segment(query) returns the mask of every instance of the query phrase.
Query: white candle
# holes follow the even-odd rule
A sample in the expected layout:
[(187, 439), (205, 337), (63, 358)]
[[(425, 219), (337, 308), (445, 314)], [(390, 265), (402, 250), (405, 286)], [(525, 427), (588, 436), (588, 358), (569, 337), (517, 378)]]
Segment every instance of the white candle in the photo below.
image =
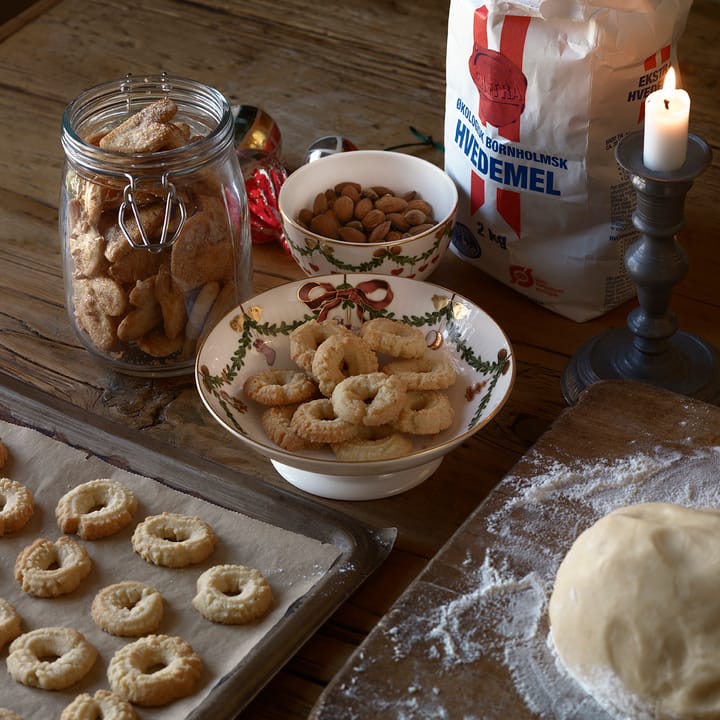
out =
[(654, 171), (671, 171), (679, 169), (684, 164), (687, 152), (690, 99), (687, 91), (675, 88), (675, 71), (671, 67), (666, 74), (663, 88), (649, 95), (645, 102), (645, 117), (643, 151), (643, 162), (646, 167)]

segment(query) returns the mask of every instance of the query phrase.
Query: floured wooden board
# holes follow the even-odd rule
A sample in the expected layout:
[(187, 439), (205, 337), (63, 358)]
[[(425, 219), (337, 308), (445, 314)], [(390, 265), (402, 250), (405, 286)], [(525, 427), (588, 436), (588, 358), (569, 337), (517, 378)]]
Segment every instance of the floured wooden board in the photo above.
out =
[(557, 568), (578, 533), (616, 507), (649, 501), (663, 501), (698, 507), (720, 507), (720, 409), (645, 385), (615, 381), (593, 385), (576, 406), (567, 410), (472, 515), (376, 627), (321, 696), (312, 714), (313, 720), (353, 719), (377, 716), (389, 720), (452, 718), (495, 720), (540, 718), (598, 720), (615, 718), (564, 673), (548, 640), (547, 606)]
[[(98, 650), (98, 658), (89, 674), (66, 690), (51, 692), (18, 684), (4, 669), (7, 647), (0, 649), (0, 706), (15, 710), (26, 720), (45, 720), (58, 715), (80, 693), (108, 687), (106, 668), (114, 652), (131, 640), (106, 634), (94, 624), (88, 610), (97, 591), (120, 580), (137, 580), (158, 588), (164, 597), (164, 615), (158, 632), (183, 637), (203, 659), (204, 672), (194, 693), (169, 705), (138, 711), (142, 718), (234, 718), (242, 707), (386, 555), (395, 536), (392, 530), (373, 530), (345, 516), (268, 487), (249, 478), (164, 448), (144, 444), (139, 436), (91, 417), (80, 417), (75, 409), (39, 403), (8, 381), (0, 387), (0, 436), (11, 454), (2, 474), (26, 485), (35, 495), (35, 512), (25, 527), (0, 538), (0, 595), (15, 606), (23, 621), (23, 632), (51, 625), (72, 627), (80, 631)], [(13, 567), (16, 556), (38, 537), (54, 540), (61, 536), (54, 516), (59, 498), (74, 486), (101, 477), (117, 479), (134, 492), (139, 505), (130, 525), (115, 534), (91, 542), (78, 539), (92, 558), (92, 570), (75, 591), (56, 598), (34, 598), (23, 592), (14, 578)], [(205, 620), (192, 606), (197, 577), (210, 566), (229, 563), (259, 568), (273, 588), (275, 603), (268, 615), (256, 623), (226, 626)], [(199, 516), (211, 525), (219, 541), (207, 561), (184, 568), (163, 568), (147, 563), (134, 553), (129, 539), (136, 524), (146, 517), (166, 511)]]

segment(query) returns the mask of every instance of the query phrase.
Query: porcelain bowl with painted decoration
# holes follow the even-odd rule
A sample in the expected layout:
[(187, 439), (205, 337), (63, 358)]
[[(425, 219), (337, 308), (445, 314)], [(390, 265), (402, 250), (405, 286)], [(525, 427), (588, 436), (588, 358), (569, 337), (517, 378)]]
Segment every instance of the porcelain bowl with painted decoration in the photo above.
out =
[[(373, 274), (335, 274), (292, 282), (261, 293), (228, 313), (214, 328), (199, 349), (194, 376), (201, 399), (213, 418), (242, 444), (269, 458), (280, 475), (295, 486), (317, 496), (346, 500), (363, 500), (390, 496), (412, 488), (429, 478), (441, 463), (442, 458), (491, 421), (509, 398), (515, 375), (515, 364), (509, 340), (493, 319), (476, 304), (446, 288), (426, 282)], [(247, 398), (242, 390), (246, 379), (266, 369), (298, 368), (290, 357), (290, 333), (307, 320), (334, 320), (355, 331), (369, 318), (384, 317), (403, 321), (423, 331), (428, 353), (445, 352), (456, 370), (456, 382), (446, 392), (455, 412), (451, 427), (430, 437), (415, 435), (411, 452), (401, 457), (372, 461), (339, 461), (329, 447), (291, 452), (280, 448), (267, 437), (260, 422), (264, 407)]]
[[(449, 245), (456, 216), (458, 193), (454, 182), (441, 168), (419, 157), (391, 151), (373, 150), (359, 150), (331, 155), (304, 165), (290, 174), (280, 190), (278, 203), (287, 245), (292, 256), (306, 274), (312, 276), (333, 273), (375, 273), (422, 280), (427, 278), (439, 264)], [(434, 226), (414, 235), (377, 243), (349, 242), (324, 236), (311, 231), (299, 221), (300, 210), (312, 208), (316, 196), (344, 182), (354, 182), (365, 188), (380, 186), (391, 189), (397, 196), (412, 192), (431, 205)]]

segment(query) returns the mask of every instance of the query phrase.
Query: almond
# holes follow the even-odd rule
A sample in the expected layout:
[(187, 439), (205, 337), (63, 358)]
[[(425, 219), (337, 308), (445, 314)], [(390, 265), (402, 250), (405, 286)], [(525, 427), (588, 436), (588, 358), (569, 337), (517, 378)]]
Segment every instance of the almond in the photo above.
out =
[(312, 211), (314, 215), (318, 215), (324, 213), (328, 207), (326, 194), (322, 193), (318, 193), (315, 198), (313, 204)]
[(346, 242), (359, 243), (366, 243), (367, 241), (366, 235), (361, 231), (349, 226), (339, 228), (339, 234), (341, 239)]
[(312, 211), (308, 208), (303, 208), (298, 215), (298, 219), (301, 224), (309, 229), (312, 218), (314, 216)]
[(340, 195), (335, 201), (333, 205), (333, 211), (340, 225), (343, 225), (351, 220), (353, 216), (355, 205), (351, 197), (344, 195)]
[(372, 209), (362, 217), (362, 221), (363, 227), (367, 230), (371, 230), (386, 221), (385, 213), (377, 209)]
[(391, 195), (384, 195), (376, 200), (374, 204), (375, 208), (382, 210), (385, 213), (400, 213), (407, 209), (408, 204), (407, 201), (402, 198)]
[(373, 209), (373, 200), (369, 198), (363, 198), (357, 202), (355, 206), (354, 215), (357, 219), (362, 220), (367, 213)]
[(435, 226), (431, 223), (423, 223), (411, 227), (408, 231), (410, 235), (417, 235), (422, 233), (433, 228)]
[(391, 221), (393, 229), (403, 232), (409, 229), (410, 223), (406, 219), (402, 213), (388, 213), (386, 218)]
[(419, 198), (411, 199), (407, 204), (407, 210), (415, 209), (420, 210), (428, 217), (432, 217), (432, 208), (429, 203)]
[(368, 240), (369, 243), (376, 243), (383, 242), (387, 234), (390, 229), (391, 222), (389, 220), (385, 220), (385, 221), (376, 226), (369, 235)]
[(334, 190), (337, 195), (349, 194), (354, 191), (359, 195), (362, 188), (360, 184), (352, 181), (343, 181), (334, 185)]
[(406, 211), (404, 214), (406, 220), (411, 226), (415, 225), (419, 225), (427, 222), (427, 218), (424, 212), (420, 210), (415, 209)]
[(338, 225), (334, 215), (330, 212), (317, 215), (311, 220), (311, 230), (317, 234), (328, 238), (335, 239), (339, 238)]
[(350, 183), (346, 183), (339, 194), (341, 195), (350, 197), (353, 201), (353, 203), (357, 203), (362, 197), (361, 193), (361, 189), (359, 184)]

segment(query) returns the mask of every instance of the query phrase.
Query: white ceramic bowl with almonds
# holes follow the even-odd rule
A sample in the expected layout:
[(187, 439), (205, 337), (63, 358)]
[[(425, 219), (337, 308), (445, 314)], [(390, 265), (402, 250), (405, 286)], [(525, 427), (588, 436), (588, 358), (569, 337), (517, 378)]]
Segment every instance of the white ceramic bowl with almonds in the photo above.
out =
[[(515, 376), (515, 362), (508, 339), (493, 319), (471, 301), (445, 288), (422, 281), (372, 274), (332, 274), (289, 283), (264, 292), (231, 311), (212, 330), (198, 352), (195, 371), (196, 384), (202, 400), (212, 417), (243, 445), (270, 459), (281, 476), (300, 489), (318, 496), (346, 500), (364, 500), (390, 496), (412, 488), (429, 478), (447, 455), (492, 420), (509, 397)], [(298, 369), (290, 354), (290, 334), (306, 321), (334, 321), (355, 334), (371, 318), (387, 318), (401, 321), (420, 332), (426, 356), (447, 358), (454, 369), (454, 382), (444, 391), (454, 412), (449, 427), (432, 435), (411, 435), (409, 449), (403, 456), (374, 460), (339, 460), (330, 446), (289, 451), (274, 443), (264, 431), (261, 419), (266, 407), (250, 399), (244, 389), (246, 380), (270, 369)], [(389, 360), (378, 353), (381, 367)]]
[[(369, 272), (421, 280), (427, 278), (437, 266), (449, 246), (456, 213), (458, 196), (454, 181), (439, 167), (417, 156), (381, 150), (359, 150), (328, 156), (305, 165), (293, 172), (282, 186), (279, 196), (279, 207), (286, 239), (292, 256), (308, 275), (350, 272)], [(330, 207), (316, 206), (316, 198), (331, 190)], [(355, 186), (341, 192), (340, 185), (348, 183)], [(313, 212), (313, 221), (307, 221), (307, 211)], [(337, 206), (334, 195), (344, 196)]]

